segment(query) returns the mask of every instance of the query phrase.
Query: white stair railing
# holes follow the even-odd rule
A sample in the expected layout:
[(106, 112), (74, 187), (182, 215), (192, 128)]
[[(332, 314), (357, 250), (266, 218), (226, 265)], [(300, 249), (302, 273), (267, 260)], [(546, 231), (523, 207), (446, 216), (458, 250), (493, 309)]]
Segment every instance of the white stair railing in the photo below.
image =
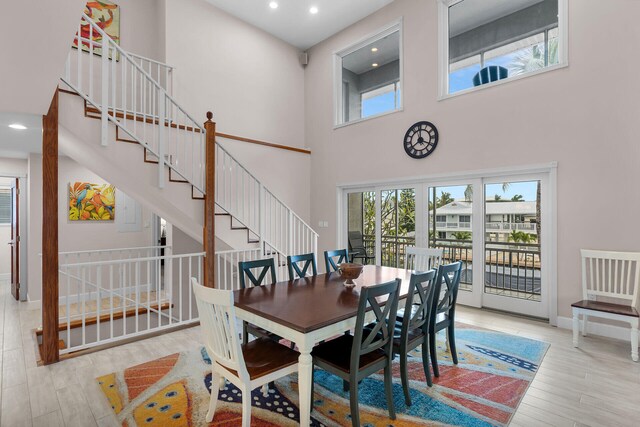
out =
[[(68, 57), (62, 81), (85, 100), (95, 116), (101, 118), (102, 145), (109, 145), (108, 123), (112, 124), (129, 139), (143, 146), (148, 158), (158, 162), (158, 186), (163, 189), (167, 180), (166, 173), (167, 167), (174, 179), (184, 180), (192, 185), (195, 196), (205, 194), (205, 129), (177, 103), (169, 93), (173, 89), (174, 67), (126, 52), (84, 13), (74, 43), (88, 49), (88, 54), (73, 48)], [(276, 251), (282, 256), (317, 251), (317, 233), (268, 189), (224, 148), (216, 143), (216, 187), (214, 191), (216, 204), (249, 230), (260, 242), (263, 255)]]
[(60, 339), (65, 340), (66, 348), (59, 352), (63, 354), (153, 333), (162, 330), (193, 324), (198, 321), (196, 305), (188, 285), (191, 277), (202, 280), (203, 253), (156, 256), (101, 261), (59, 264), (60, 278), (60, 324), (64, 326), (60, 332)]

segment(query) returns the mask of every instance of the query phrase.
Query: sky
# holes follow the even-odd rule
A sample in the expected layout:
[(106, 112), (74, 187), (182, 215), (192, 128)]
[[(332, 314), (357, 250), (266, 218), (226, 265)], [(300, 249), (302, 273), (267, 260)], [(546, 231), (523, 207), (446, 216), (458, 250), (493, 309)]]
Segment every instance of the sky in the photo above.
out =
[[(496, 184), (487, 184), (485, 187), (485, 198), (488, 200), (493, 200), (495, 195), (497, 194), (501, 196), (503, 200), (508, 200), (517, 194), (522, 195), (524, 201), (535, 201), (536, 199), (537, 181), (530, 181), (528, 182), (513, 182), (509, 183), (509, 187), (503, 192), (502, 183)], [(451, 194), (451, 197), (457, 200), (465, 200), (464, 192), (466, 188), (466, 184), (461, 186), (453, 186), (437, 187), (437, 197), (440, 197), (442, 192), (447, 192)]]

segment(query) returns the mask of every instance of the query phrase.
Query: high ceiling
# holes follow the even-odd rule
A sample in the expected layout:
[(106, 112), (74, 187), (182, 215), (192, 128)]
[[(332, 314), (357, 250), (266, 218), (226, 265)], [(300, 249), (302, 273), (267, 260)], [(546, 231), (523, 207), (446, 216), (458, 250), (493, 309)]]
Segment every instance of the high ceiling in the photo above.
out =
[[(300, 49), (305, 50), (391, 3), (393, 0), (207, 0), (210, 3), (238, 18), (255, 26), (271, 34)], [(279, 5), (276, 9), (271, 9), (269, 4), (274, 1)], [(318, 13), (310, 14), (311, 7), (317, 7)]]
[(541, 2), (545, 0), (464, 0), (450, 7), (450, 36), (455, 36), (462, 33), (528, 7)]

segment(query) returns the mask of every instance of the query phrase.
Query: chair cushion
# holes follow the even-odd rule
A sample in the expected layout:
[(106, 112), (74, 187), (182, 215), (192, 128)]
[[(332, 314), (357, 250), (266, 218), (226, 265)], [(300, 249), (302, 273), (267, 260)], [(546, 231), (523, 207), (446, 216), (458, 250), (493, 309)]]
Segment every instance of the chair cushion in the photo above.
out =
[[(279, 370), (295, 364), (298, 362), (299, 353), (268, 338), (259, 338), (242, 345), (242, 351), (248, 373), (251, 380), (270, 374)], [(238, 376), (237, 372), (229, 369), (229, 371)]]
[(633, 317), (640, 317), (638, 311), (633, 307), (627, 305), (610, 303), (593, 301), (587, 300), (583, 300), (570, 305), (573, 307), (589, 310), (609, 313), (614, 314), (623, 315)]
[[(418, 340), (424, 339), (425, 335), (421, 328), (409, 331), (408, 338), (408, 344), (411, 344)], [(393, 346), (399, 348), (401, 343), (400, 341), (401, 337), (400, 330), (396, 329), (394, 333)]]
[[(351, 351), (354, 337), (351, 335), (342, 335), (342, 336), (318, 345), (313, 349), (312, 354), (314, 360), (318, 359), (336, 369), (346, 373), (350, 373), (350, 365)], [(386, 355), (383, 350), (379, 349), (360, 356), (359, 367), (361, 370), (375, 363), (385, 359)]]

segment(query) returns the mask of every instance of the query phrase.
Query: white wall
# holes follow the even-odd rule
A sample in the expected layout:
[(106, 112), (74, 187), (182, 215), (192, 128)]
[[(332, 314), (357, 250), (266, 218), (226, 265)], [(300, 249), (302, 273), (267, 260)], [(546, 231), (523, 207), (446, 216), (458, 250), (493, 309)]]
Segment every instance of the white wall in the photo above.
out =
[[(614, 212), (623, 212), (631, 222), (640, 212), (640, 197), (636, 187), (640, 181), (639, 106), (640, 80), (637, 76), (640, 60), (622, 46), (636, 46), (640, 41), (636, 18), (640, 12), (640, 2), (625, 0), (571, 0), (569, 6), (569, 67), (442, 101), (437, 101), (437, 1), (397, 0), (385, 8), (311, 49), (305, 77), (306, 141), (312, 151), (311, 208), (312, 223), (328, 219), (331, 228), (321, 230), (319, 250), (333, 248), (336, 243), (336, 185), (350, 183), (558, 161), (558, 312), (560, 316), (569, 316), (571, 303), (581, 298), (579, 248), (591, 248), (640, 251), (640, 234), (631, 228), (613, 226)], [(404, 112), (333, 130), (332, 53), (349, 45), (400, 17), (404, 18)], [(401, 142), (407, 127), (420, 120), (431, 120), (440, 130), (440, 142), (435, 153), (423, 160), (412, 160), (405, 154)], [(607, 28), (606, 37), (593, 28)]]
[[(59, 194), (58, 201), (59, 219), (58, 223), (59, 231), (59, 252), (148, 246), (152, 245), (151, 214), (148, 210), (143, 210), (143, 226), (142, 231), (124, 233), (118, 232), (115, 221), (102, 222), (90, 221), (68, 221), (68, 186), (70, 182), (83, 181), (94, 183), (104, 183), (104, 180), (83, 166), (66, 157), (59, 157)], [(29, 167), (29, 199), (28, 250), (29, 279), (28, 288), (29, 300), (39, 300), (41, 296), (41, 263), (40, 254), (42, 250), (42, 212), (47, 209), (42, 202), (42, 156), (38, 154), (31, 154), (28, 159)], [(114, 214), (118, 216), (118, 204)]]
[[(194, 119), (205, 122), (207, 111), (212, 111), (220, 132), (296, 147), (304, 147), (304, 68), (298, 63), (298, 50), (263, 31), (241, 21), (202, 0), (163, 0), (154, 4), (159, 25), (153, 30), (160, 34), (155, 43), (157, 58), (164, 58), (167, 63), (176, 67), (174, 97)], [(223, 146), (255, 176), (305, 220), (309, 219), (310, 155), (280, 150), (242, 142), (219, 139)], [(137, 14), (153, 14), (147, 2), (135, 7), (146, 11)], [(126, 3), (123, 7), (123, 47), (128, 48), (124, 34), (124, 18), (127, 7)], [(132, 29), (139, 34), (151, 31), (147, 26)], [(132, 46), (131, 51), (141, 53)]]
[[(0, 224), (0, 280), (8, 276), (10, 277), (11, 269), (11, 246), (5, 243), (11, 242), (11, 224)], [(3, 178), (0, 174), (0, 189), (10, 189), (11, 179), (9, 178)]]
[(218, 126), (218, 131), (285, 145), (304, 147), (304, 68), (299, 65), (297, 49), (274, 37), (221, 11), (203, 0), (166, 0), (166, 62), (177, 67), (176, 74), (177, 99), (196, 120), (206, 121), (206, 111), (212, 111)]
[(4, 158), (0, 157), (0, 176), (20, 176), (24, 177), (27, 176), (27, 160), (25, 159)]
[(57, 0), (53, 2), (41, 2), (33, 0), (22, 0), (18, 1), (2, 1), (3, 10), (0, 16), (0, 50), (4, 58), (0, 63), (0, 111), (46, 114), (58, 81), (64, 69), (64, 64), (86, 0)]

